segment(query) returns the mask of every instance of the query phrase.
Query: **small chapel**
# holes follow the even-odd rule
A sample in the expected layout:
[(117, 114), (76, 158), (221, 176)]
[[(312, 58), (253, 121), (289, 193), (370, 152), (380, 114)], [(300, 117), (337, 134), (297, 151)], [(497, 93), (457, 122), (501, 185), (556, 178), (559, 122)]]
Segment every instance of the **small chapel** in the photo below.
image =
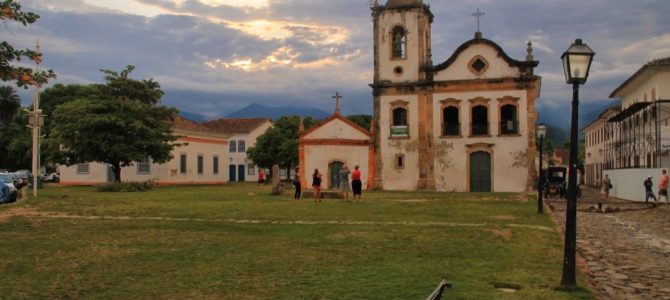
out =
[[(374, 116), (372, 133), (374, 141), (371, 186), (386, 190), (425, 190), (471, 192), (519, 192), (533, 189), (535, 174), (535, 128), (537, 117), (535, 102), (540, 93), (541, 78), (533, 73), (539, 62), (534, 60), (530, 41), (525, 59), (517, 60), (507, 55), (499, 45), (483, 36), (478, 27), (473, 38), (456, 49), (450, 57), (439, 63), (434, 63), (431, 52), (431, 26), (434, 17), (428, 5), (421, 0), (388, 0), (383, 6), (376, 1), (372, 2), (374, 45), (374, 78), (372, 83)], [(483, 13), (476, 11), (477, 22)]]

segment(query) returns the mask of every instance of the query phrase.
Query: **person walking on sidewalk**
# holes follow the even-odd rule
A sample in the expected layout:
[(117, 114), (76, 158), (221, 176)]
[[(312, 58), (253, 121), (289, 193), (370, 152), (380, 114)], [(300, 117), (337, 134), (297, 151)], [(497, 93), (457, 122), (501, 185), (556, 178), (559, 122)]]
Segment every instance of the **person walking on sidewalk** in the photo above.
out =
[(668, 185), (668, 180), (670, 179), (666, 173), (666, 169), (663, 169), (659, 184), (658, 200), (660, 203), (661, 199), (661, 196), (664, 196), (666, 200), (666, 204), (669, 202), (667, 193)]
[(607, 202), (609, 197), (609, 192), (612, 187), (612, 185), (608, 175), (606, 174), (603, 179), (602, 181), (601, 194), (604, 196), (600, 198), (601, 200), (598, 204), (598, 210), (602, 211), (602, 202)]
[(653, 198), (655, 203), (659, 202), (658, 201), (658, 200), (653, 192), (653, 187), (652, 176), (648, 176), (646, 180), (644, 181), (645, 193), (646, 194), (645, 199), (645, 203), (648, 203), (649, 198)]

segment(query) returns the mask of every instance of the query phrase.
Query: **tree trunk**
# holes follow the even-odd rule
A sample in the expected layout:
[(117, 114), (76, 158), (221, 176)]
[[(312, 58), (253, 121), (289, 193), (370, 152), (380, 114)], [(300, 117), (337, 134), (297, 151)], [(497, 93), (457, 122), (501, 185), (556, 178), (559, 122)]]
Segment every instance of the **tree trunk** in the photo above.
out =
[(276, 163), (272, 167), (272, 172), (271, 170), (272, 178), (272, 195), (281, 195), (282, 191), (280, 184), (279, 167)]
[(121, 182), (121, 168), (120, 163), (116, 163), (112, 165), (112, 167), (114, 174), (115, 178), (114, 179), (115, 182)]

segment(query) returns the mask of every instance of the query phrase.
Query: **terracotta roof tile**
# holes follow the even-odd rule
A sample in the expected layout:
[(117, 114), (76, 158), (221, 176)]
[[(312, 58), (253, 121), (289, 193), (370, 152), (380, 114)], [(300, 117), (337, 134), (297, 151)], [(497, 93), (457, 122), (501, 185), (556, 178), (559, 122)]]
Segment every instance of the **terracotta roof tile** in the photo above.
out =
[(249, 133), (260, 126), (266, 122), (270, 121), (271, 123), (271, 118), (240, 118), (236, 119), (219, 119), (201, 123), (205, 126), (209, 128), (220, 132), (227, 133)]
[(198, 132), (209, 133), (218, 133), (217, 131), (207, 127), (201, 124), (187, 119), (176, 114), (173, 119), (173, 124), (174, 128), (178, 129)]

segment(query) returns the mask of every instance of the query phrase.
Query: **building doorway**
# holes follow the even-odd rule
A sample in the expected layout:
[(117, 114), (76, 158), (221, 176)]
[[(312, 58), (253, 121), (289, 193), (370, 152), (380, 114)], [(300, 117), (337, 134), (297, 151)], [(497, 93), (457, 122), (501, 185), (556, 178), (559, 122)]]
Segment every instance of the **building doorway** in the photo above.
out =
[(491, 155), (486, 152), (481, 151), (470, 154), (470, 192), (491, 192)]
[(329, 172), (328, 172), (330, 180), (330, 186), (328, 186), (332, 189), (335, 189), (339, 187), (340, 179), (339, 173), (342, 168), (343, 164), (342, 162), (336, 161), (329, 164)]
[(239, 166), (238, 164), (238, 175), (237, 177), (238, 181), (243, 182), (245, 181), (245, 165), (240, 164)]
[(236, 166), (234, 165), (229, 165), (229, 182), (235, 182), (236, 180)]

